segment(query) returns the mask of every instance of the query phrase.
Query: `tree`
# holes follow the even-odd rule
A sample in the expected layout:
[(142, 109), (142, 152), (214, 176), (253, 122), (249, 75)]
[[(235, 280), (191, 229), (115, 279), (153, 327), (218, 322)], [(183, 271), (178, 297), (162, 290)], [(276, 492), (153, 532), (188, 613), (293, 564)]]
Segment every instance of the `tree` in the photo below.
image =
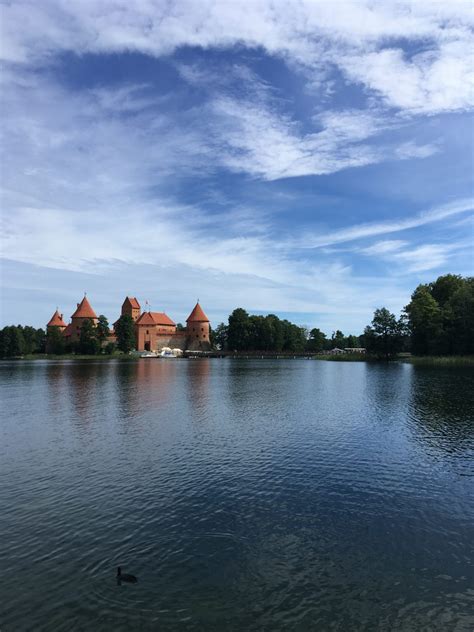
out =
[(333, 333), (331, 337), (331, 342), (332, 348), (344, 348), (346, 345), (346, 339), (342, 331), (338, 330), (334, 332)]
[(212, 346), (220, 350), (224, 350), (227, 349), (228, 326), (221, 322), (213, 331)]
[(448, 304), (452, 315), (451, 322), (452, 335), (451, 340), (452, 344), (451, 353), (463, 354), (474, 354), (474, 278), (469, 278), (464, 281), (463, 285), (458, 288), (450, 298)]
[(228, 345), (229, 349), (239, 351), (248, 349), (250, 329), (249, 315), (243, 308), (238, 308), (233, 311), (228, 320)]
[(128, 353), (135, 348), (135, 326), (132, 317), (127, 315), (122, 315), (115, 324), (115, 331), (117, 339), (117, 345), (120, 350), (125, 353)]
[(432, 296), (442, 309), (456, 292), (458, 290), (464, 286), (465, 281), (461, 275), (446, 274), (437, 278), (429, 287)]
[(390, 313), (386, 308), (381, 308), (375, 310), (371, 326), (367, 326), (364, 331), (366, 347), (368, 352), (387, 359), (399, 353), (402, 347), (402, 336), (401, 325), (397, 320), (394, 314)]
[(309, 339), (307, 345), (308, 350), (318, 353), (324, 350), (327, 340), (326, 334), (322, 332), (319, 328), (313, 328), (309, 334)]
[(0, 353), (1, 357), (14, 357), (22, 355), (25, 353), (25, 343), (22, 328), (19, 326), (7, 326), (2, 329), (2, 334), (0, 338)]
[(284, 340), (283, 350), (293, 352), (299, 352), (304, 351), (306, 344), (306, 337), (304, 328), (298, 326), (286, 320), (281, 321), (283, 326)]
[(430, 284), (418, 286), (412, 295), (410, 303), (404, 308), (411, 336), (412, 350), (416, 355), (437, 354), (466, 354), (474, 352), (474, 279), (470, 277), (464, 278), (458, 275), (448, 274), (440, 277)]
[(47, 345), (46, 349), (48, 353), (59, 355), (63, 354), (65, 351), (65, 343), (63, 334), (58, 327), (50, 327), (48, 332), (47, 339)]
[(357, 348), (361, 347), (360, 340), (358, 336), (352, 335), (347, 336), (346, 345), (349, 348)]
[(97, 338), (102, 347), (110, 333), (109, 324), (107, 318), (103, 315), (99, 315), (98, 320), (96, 327), (96, 332)]
[(100, 349), (100, 343), (98, 339), (96, 327), (91, 319), (85, 319), (82, 323), (80, 331), (80, 336), (78, 349), (80, 353), (94, 355), (98, 353)]
[(442, 312), (437, 302), (432, 296), (428, 285), (419, 285), (412, 295), (410, 303), (405, 308), (411, 335), (413, 353), (417, 355), (423, 355), (439, 352), (439, 339), (442, 333)]
[(113, 342), (108, 342), (106, 345), (104, 350), (106, 355), (112, 355), (114, 352), (116, 348), (116, 344)]

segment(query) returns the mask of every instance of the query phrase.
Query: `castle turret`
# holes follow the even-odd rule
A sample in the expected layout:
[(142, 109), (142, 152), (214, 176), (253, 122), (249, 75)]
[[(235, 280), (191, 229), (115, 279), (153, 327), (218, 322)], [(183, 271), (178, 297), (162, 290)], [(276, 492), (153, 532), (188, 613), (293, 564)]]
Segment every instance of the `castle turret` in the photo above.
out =
[(46, 331), (47, 335), (46, 340), (46, 353), (56, 353), (62, 351), (64, 337), (64, 333), (67, 327), (63, 319), (63, 315), (59, 313), (58, 308), (56, 310), (48, 323), (47, 322)]
[(208, 349), (210, 345), (210, 322), (200, 305), (198, 301), (186, 321), (187, 323), (186, 331), (188, 338), (188, 344), (189, 348), (199, 348)]
[(140, 304), (136, 298), (127, 296), (122, 304), (121, 313), (122, 316), (127, 315), (131, 317), (136, 322), (140, 316), (141, 310)]
[(80, 337), (81, 327), (85, 320), (91, 320), (94, 325), (96, 325), (98, 321), (97, 316), (91, 306), (86, 296), (85, 295), (81, 302), (77, 304), (77, 308), (71, 317), (71, 322), (68, 326), (65, 334), (70, 340), (72, 342), (78, 341)]
[(63, 314), (59, 314), (58, 308), (56, 310), (48, 323), (46, 327), (48, 333), (54, 328), (56, 328), (62, 333), (66, 328), (66, 324), (63, 319)]

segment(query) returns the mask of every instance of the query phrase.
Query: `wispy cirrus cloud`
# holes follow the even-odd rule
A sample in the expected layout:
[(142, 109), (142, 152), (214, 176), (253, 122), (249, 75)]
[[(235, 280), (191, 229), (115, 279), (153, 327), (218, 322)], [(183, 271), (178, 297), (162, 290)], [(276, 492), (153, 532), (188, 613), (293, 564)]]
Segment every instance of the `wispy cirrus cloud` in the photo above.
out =
[(383, 240), (375, 243), (370, 246), (361, 249), (361, 252), (368, 255), (383, 255), (394, 252), (398, 251), (409, 244), (409, 242), (404, 240)]
[(360, 239), (399, 232), (415, 228), (437, 222), (456, 215), (472, 211), (474, 207), (474, 200), (469, 198), (456, 201), (433, 208), (412, 217), (402, 218), (398, 220), (389, 220), (384, 222), (360, 224), (323, 234), (303, 238), (298, 245), (303, 248), (317, 248), (342, 243), (354, 241)]
[(472, 243), (462, 238), (450, 243), (436, 243), (414, 244), (408, 241), (400, 240), (386, 240), (377, 242), (372, 245), (358, 250), (365, 255), (377, 258), (385, 262), (389, 265), (399, 266), (403, 274), (409, 274), (423, 272), (439, 268), (448, 263), (451, 257), (457, 253), (464, 252), (467, 257), (471, 254)]

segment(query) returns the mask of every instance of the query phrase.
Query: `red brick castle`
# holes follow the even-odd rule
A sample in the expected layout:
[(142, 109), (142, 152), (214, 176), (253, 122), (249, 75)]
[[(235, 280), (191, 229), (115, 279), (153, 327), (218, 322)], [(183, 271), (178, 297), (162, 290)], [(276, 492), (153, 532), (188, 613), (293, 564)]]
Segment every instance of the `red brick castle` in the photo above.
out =
[[(186, 321), (186, 328), (178, 330), (173, 320), (163, 312), (141, 311), (141, 307), (137, 299), (133, 297), (126, 297), (121, 307), (121, 315), (131, 316), (135, 324), (136, 351), (161, 351), (164, 347), (177, 348), (183, 350), (208, 350), (210, 346), (210, 322), (200, 305), (199, 300)], [(87, 319), (97, 326), (98, 318), (85, 295), (70, 318), (71, 322), (67, 325), (63, 319), (63, 315), (56, 310), (47, 325), (47, 331), (50, 335), (53, 330), (60, 331), (67, 345), (79, 342), (82, 324)], [(112, 329), (108, 342), (116, 342), (115, 332)]]

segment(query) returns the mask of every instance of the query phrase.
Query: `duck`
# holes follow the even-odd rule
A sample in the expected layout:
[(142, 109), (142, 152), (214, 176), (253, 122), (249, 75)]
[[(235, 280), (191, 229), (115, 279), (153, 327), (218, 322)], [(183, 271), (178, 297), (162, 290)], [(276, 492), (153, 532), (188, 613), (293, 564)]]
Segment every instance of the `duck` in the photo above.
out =
[(131, 574), (122, 574), (121, 569), (121, 567), (117, 567), (117, 582), (119, 583), (123, 581), (123, 582), (132, 583), (137, 583), (138, 581), (137, 577)]

